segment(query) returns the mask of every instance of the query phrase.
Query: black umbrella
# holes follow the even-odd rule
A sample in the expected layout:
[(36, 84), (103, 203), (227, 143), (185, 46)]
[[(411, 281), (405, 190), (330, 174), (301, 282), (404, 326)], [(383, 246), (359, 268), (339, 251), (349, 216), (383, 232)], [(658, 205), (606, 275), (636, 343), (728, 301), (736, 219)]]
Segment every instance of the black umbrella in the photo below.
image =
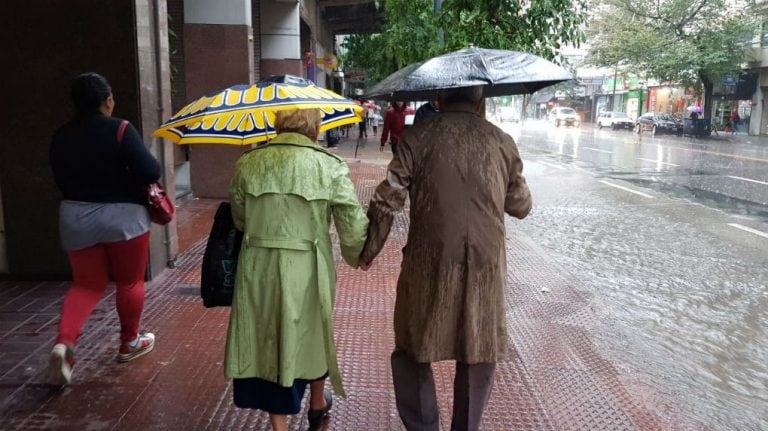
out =
[(573, 79), (573, 75), (562, 67), (537, 56), (523, 52), (477, 48), (473, 47), (449, 53), (418, 63), (407, 66), (389, 76), (372, 88), (365, 98), (408, 101), (421, 100), (436, 100), (438, 90), (476, 86), (484, 86), (484, 97), (532, 93), (547, 86)]

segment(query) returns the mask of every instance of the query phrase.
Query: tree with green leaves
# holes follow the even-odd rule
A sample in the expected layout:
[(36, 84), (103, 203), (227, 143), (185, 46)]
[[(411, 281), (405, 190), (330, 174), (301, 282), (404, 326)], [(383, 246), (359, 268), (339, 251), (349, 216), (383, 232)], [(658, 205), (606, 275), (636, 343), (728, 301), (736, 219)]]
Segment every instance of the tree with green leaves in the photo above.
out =
[(724, 76), (737, 73), (746, 58), (746, 47), (754, 35), (758, 22), (749, 1), (739, 0), (602, 0), (595, 8), (587, 33), (590, 46), (590, 62), (596, 65), (615, 67), (619, 65), (654, 78), (704, 90), (705, 118), (711, 118), (713, 85)]
[(438, 55), (474, 45), (478, 47), (524, 51), (557, 61), (559, 50), (565, 45), (578, 45), (584, 41), (583, 24), (586, 19), (586, 0), (555, 0), (539, 1), (499, 0), (445, 0), (440, 11), (434, 11), (434, 0), (386, 0), (383, 4), (387, 21), (383, 33), (368, 35), (350, 35), (345, 42), (346, 54), (341, 58), (345, 68), (359, 68), (367, 71), (367, 84), (375, 83), (402, 67)]

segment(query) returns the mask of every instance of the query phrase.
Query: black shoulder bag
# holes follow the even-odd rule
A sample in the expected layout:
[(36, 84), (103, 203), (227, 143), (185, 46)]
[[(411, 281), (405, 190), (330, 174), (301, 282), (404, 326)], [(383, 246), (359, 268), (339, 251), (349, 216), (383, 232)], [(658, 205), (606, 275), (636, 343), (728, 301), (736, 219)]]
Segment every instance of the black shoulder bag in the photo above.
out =
[(244, 233), (236, 229), (232, 218), (230, 202), (222, 202), (217, 210), (204, 254), (201, 276), (201, 296), (205, 307), (231, 306), (234, 292), (238, 258)]

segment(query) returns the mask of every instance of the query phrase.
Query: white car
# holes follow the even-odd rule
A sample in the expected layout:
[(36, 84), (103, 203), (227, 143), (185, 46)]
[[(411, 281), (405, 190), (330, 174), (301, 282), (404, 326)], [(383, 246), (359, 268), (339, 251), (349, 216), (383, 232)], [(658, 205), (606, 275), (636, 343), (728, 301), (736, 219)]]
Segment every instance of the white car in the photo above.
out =
[(580, 118), (576, 111), (569, 107), (555, 107), (549, 114), (549, 119), (554, 123), (556, 127), (560, 127), (562, 125), (578, 127), (580, 124)]
[(634, 126), (634, 122), (626, 113), (606, 111), (600, 114), (597, 119), (597, 124), (598, 128), (609, 127), (615, 130), (620, 128), (632, 130)]
[(519, 122), (519, 116), (516, 110), (512, 107), (503, 106), (499, 108), (497, 112), (498, 114), (498, 120), (501, 122)]

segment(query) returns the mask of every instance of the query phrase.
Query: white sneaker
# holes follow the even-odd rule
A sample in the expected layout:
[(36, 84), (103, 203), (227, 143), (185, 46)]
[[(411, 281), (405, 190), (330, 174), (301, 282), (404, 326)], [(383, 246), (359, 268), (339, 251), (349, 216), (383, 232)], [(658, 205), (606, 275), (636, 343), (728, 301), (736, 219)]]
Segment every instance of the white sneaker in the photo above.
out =
[(59, 343), (55, 345), (50, 355), (49, 370), (49, 384), (57, 386), (63, 386), (68, 384), (71, 382), (72, 370), (74, 363), (73, 350), (64, 344)]
[(118, 354), (118, 362), (127, 362), (149, 353), (153, 350), (155, 343), (155, 337), (153, 333), (139, 334), (136, 346), (132, 346), (128, 343), (121, 344)]

